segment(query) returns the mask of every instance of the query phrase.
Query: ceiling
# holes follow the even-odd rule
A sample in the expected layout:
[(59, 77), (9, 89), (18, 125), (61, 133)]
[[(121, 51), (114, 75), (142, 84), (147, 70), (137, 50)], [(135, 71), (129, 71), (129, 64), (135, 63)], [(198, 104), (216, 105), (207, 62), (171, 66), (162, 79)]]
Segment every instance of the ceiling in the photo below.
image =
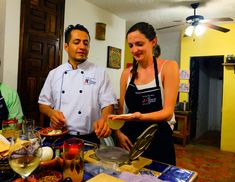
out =
[[(220, 18), (229, 17), (235, 20), (235, 0), (200, 0), (196, 1), (188, 0), (86, 0), (89, 2), (126, 20), (128, 28), (137, 22), (144, 21), (149, 23), (153, 25), (156, 29), (168, 26), (177, 25), (182, 25), (175, 27), (158, 31), (174, 30), (177, 29), (182, 29), (185, 27), (186, 17), (192, 15), (193, 15), (194, 11), (190, 5), (192, 3), (199, 2), (200, 4), (198, 8), (196, 14), (204, 16), (205, 19), (214, 18)], [(218, 22), (214, 22), (212, 23), (218, 25)]]

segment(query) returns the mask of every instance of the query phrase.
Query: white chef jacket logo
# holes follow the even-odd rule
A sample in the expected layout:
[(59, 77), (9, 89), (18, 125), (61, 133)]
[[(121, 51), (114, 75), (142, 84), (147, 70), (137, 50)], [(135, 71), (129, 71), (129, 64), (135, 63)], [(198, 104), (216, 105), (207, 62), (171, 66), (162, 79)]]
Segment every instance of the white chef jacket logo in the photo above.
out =
[(84, 84), (87, 85), (91, 85), (96, 83), (95, 78), (91, 78), (87, 77), (88, 78), (85, 78)]

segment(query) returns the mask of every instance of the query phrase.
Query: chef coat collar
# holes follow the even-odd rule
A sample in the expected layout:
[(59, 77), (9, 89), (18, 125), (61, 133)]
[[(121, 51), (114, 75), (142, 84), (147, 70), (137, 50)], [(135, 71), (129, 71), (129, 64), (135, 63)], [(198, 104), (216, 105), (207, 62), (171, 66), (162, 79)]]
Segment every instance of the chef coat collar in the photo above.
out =
[[(84, 70), (89, 67), (90, 63), (86, 60), (85, 62), (81, 63), (77, 66), (77, 70), (78, 69)], [(73, 70), (73, 68), (71, 64), (70, 65), (69, 60), (67, 63), (69, 70)]]

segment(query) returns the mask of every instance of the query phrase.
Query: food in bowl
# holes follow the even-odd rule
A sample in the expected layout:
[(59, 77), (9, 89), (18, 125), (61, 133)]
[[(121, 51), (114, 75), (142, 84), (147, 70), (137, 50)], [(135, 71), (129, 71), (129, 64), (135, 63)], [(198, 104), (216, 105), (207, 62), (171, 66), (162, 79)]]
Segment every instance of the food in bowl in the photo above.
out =
[(68, 132), (67, 128), (57, 129), (56, 129), (52, 127), (46, 127), (48, 128), (43, 128), (39, 130), (40, 135), (47, 137), (60, 136), (61, 136), (68, 133)]
[(60, 182), (62, 179), (63, 178), (61, 173), (57, 171), (51, 170), (47, 170), (40, 172), (38, 176), (38, 182)]
[[(31, 175), (27, 178), (27, 182), (38, 182), (38, 180), (36, 176), (35, 175)], [(12, 181), (13, 182), (23, 182), (26, 180), (24, 179), (20, 177), (21, 178), (18, 178)]]
[[(51, 170), (41, 171), (38, 175), (30, 175), (27, 179), (28, 182), (61, 182), (63, 177), (61, 173), (57, 171)], [(12, 182), (22, 182), (26, 181), (22, 178), (17, 178), (17, 179)]]
[(55, 129), (48, 132), (49, 135), (60, 134), (62, 133), (62, 130), (59, 129)]

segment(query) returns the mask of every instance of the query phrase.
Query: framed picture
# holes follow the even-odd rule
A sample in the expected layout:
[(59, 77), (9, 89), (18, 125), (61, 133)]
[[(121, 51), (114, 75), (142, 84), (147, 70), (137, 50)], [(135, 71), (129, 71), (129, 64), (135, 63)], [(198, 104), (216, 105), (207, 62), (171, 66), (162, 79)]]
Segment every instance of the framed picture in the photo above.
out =
[(179, 90), (179, 92), (189, 92), (189, 83), (180, 83)]
[(121, 68), (121, 49), (110, 46), (108, 46), (107, 64), (107, 66), (108, 68), (119, 69)]
[(98, 22), (97, 24), (96, 22), (96, 33), (95, 38), (98, 40), (105, 40), (105, 34), (106, 28), (106, 24)]
[(190, 75), (189, 70), (180, 70), (180, 79), (189, 79)]

